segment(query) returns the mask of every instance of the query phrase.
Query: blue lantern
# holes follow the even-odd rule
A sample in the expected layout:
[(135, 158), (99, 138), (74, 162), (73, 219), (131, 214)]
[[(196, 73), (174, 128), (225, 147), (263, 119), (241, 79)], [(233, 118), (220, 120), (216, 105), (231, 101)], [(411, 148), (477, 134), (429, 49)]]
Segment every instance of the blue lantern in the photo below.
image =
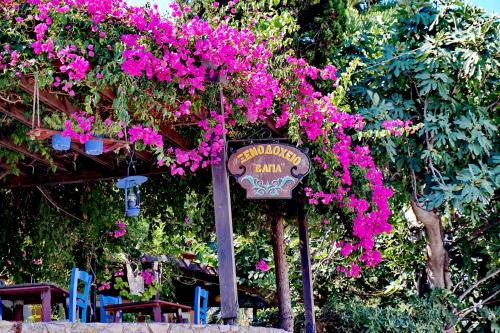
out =
[(125, 190), (125, 215), (128, 217), (134, 217), (139, 215), (140, 211), (140, 191), (139, 186), (145, 182), (146, 182), (148, 178), (144, 176), (129, 176), (118, 181), (117, 187)]

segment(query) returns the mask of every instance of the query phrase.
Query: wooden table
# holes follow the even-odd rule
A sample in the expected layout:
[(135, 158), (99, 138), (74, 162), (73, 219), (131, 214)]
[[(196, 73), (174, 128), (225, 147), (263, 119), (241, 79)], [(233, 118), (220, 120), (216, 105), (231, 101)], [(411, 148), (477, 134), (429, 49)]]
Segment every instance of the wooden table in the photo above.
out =
[(149, 312), (153, 312), (153, 318), (155, 322), (162, 322), (162, 313), (176, 313), (178, 322), (182, 322), (182, 314), (183, 310), (187, 312), (192, 311), (191, 307), (185, 305), (159, 300), (150, 300), (152, 301), (136, 302), (132, 302), (105, 306), (105, 310), (110, 312), (113, 314), (114, 322), (119, 322), (119, 311), (126, 313)]
[[(62, 304), (66, 305), (66, 300), (69, 296), (69, 292), (56, 285), (51, 283), (34, 283), (32, 284), (19, 284), (0, 287), (0, 298), (3, 300), (9, 300), (13, 302), (21, 301), (25, 304), (41, 304), (42, 308), (42, 321), (47, 322), (51, 321), (51, 305), (63, 303)], [(23, 305), (14, 305), (14, 321), (23, 321)]]

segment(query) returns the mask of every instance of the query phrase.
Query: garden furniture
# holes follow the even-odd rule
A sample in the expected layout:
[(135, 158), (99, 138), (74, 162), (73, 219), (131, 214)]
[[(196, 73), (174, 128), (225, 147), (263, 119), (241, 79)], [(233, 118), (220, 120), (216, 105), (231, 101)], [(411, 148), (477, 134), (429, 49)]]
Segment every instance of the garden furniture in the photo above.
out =
[[(106, 310), (105, 311), (105, 306), (109, 305), (118, 304), (122, 304), (122, 300), (121, 296), (116, 297), (112, 296), (106, 296), (101, 294), (99, 295), (100, 315), (100, 322), (105, 323), (110, 323), (114, 322), (113, 314), (108, 314)], [(120, 310), (119, 317), (120, 323), (122, 320), (122, 313)]]
[[(66, 299), (69, 295), (67, 291), (56, 285), (51, 283), (31, 283), (27, 284), (17, 284), (0, 287), (0, 299), (14, 301), (14, 321), (23, 321), (23, 304), (41, 304), (42, 310), (42, 321), (47, 322), (51, 321), (51, 306), (55, 304), (66, 304)], [(3, 307), (0, 300), (0, 321)]]
[[(77, 268), (73, 268), (72, 270), (70, 282), (69, 301), (69, 321), (73, 322), (77, 321), (78, 317), (78, 312), (79, 308), (81, 309), (80, 313), (80, 317), (81, 322), (85, 323), (87, 319), (87, 311), (89, 300), (89, 293), (92, 279), (92, 275), (88, 273)], [(80, 280), (83, 284), (83, 291), (81, 294), (78, 289), (79, 288)]]
[(194, 311), (194, 323), (197, 324), (206, 324), (208, 305), (208, 291), (204, 289), (199, 286), (197, 286), (195, 290)]
[(176, 303), (169, 302), (160, 300), (151, 300), (149, 301), (133, 302), (118, 304), (109, 305), (105, 306), (105, 311), (113, 313), (114, 323), (119, 322), (120, 319), (119, 312), (126, 313), (135, 313), (152, 312), (153, 316), (153, 320), (156, 322), (162, 322), (162, 313), (175, 313), (177, 317), (178, 322), (182, 323), (182, 312), (189, 312), (193, 309), (188, 306)]

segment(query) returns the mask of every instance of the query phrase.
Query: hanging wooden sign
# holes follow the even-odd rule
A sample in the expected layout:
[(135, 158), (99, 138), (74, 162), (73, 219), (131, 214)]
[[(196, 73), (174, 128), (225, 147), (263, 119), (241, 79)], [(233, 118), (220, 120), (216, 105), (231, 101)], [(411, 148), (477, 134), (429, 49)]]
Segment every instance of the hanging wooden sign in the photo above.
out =
[(237, 149), (230, 157), (228, 161), (228, 167), (230, 174), (234, 176), (239, 184), (245, 189), (248, 199), (290, 199), (292, 196), (292, 191), (309, 171), (310, 167), (310, 161), (308, 156), (297, 147), (285, 144), (254, 144)]

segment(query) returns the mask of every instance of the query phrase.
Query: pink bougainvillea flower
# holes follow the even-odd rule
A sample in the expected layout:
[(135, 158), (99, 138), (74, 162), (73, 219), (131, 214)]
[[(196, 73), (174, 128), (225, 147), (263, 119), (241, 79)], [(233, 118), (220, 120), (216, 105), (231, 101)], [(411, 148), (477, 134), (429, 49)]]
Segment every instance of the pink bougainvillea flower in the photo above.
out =
[(412, 128), (411, 129), (412, 122), (411, 120), (403, 121), (399, 119), (395, 119), (397, 120), (387, 120), (382, 123), (382, 128), (383, 128), (389, 131), (391, 135), (397, 136), (401, 136), (403, 135), (405, 131), (411, 132)]
[(99, 291), (108, 290), (111, 288), (110, 282), (106, 282), (108, 281), (102, 283), (98, 288)]
[(266, 271), (270, 270), (270, 268), (268, 264), (262, 259), (260, 259), (256, 266), (255, 266), (257, 270), (265, 272)]
[(140, 273), (146, 285), (148, 285), (152, 284), (155, 279), (154, 275), (149, 271), (148, 270), (144, 270)]
[(115, 238), (119, 238), (124, 236), (127, 232), (125, 225), (126, 224), (122, 221), (120, 220), (115, 223), (117, 225), (118, 229), (111, 232), (109, 234)]

